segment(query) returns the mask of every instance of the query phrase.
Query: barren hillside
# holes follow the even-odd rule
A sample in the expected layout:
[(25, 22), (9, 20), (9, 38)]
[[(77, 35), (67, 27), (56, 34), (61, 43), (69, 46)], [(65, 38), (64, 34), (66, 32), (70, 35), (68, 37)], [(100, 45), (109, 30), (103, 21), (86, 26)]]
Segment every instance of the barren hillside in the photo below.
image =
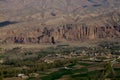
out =
[(104, 22), (105, 22), (106, 18), (110, 18), (109, 14), (113, 13), (115, 10), (119, 11), (120, 8), (119, 3), (120, 5), (120, 0), (0, 0), (0, 42), (3, 43), (49, 43), (67, 41), (81, 41), (97, 39), (110, 38), (119, 38), (120, 36), (119, 28), (118, 24), (117, 27), (111, 26), (106, 26)]

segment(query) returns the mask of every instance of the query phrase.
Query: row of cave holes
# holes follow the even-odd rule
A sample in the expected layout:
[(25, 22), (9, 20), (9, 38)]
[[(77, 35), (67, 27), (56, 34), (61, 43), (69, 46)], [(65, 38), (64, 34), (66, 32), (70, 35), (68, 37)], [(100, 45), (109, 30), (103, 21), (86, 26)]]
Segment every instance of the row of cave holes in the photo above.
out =
[[(24, 43), (24, 38), (22, 38), (19, 40), (15, 39), (17, 38), (15, 36), (14, 41), (16, 43)], [(53, 36), (51, 38), (51, 43), (54, 44), (55, 44), (55, 40)]]
[[(38, 39), (38, 43), (40, 43), (39, 40), (44, 37), (45, 34), (46, 35), (50, 37), (50, 31), (46, 28), (48, 27), (45, 27), (42, 33), (44, 35), (39, 36), (37, 39)], [(15, 36), (14, 39), (14, 43), (24, 43), (24, 38), (20, 38), (19, 41)], [(50, 43), (51, 42), (53, 44), (55, 44), (55, 40), (53, 36), (52, 35)], [(31, 43), (31, 38), (29, 39), (30, 41)]]

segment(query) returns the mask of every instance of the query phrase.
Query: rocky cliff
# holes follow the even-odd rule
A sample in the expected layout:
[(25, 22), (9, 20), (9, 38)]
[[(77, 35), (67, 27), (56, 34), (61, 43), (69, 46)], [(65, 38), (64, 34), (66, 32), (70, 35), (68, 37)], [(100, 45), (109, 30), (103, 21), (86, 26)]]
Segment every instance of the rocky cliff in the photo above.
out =
[[(110, 12), (110, 14), (120, 10), (120, 0), (71, 0), (0, 0), (0, 43), (20, 43), (24, 44), (35, 43), (39, 44), (46, 43), (50, 43), (54, 44), (59, 42), (70, 41), (79, 41), (94, 40), (105, 39), (105, 38), (109, 39), (114, 38), (119, 38), (120, 36), (120, 13), (119, 15), (112, 18), (112, 21), (107, 21), (111, 24), (109, 25), (103, 25), (99, 24), (100, 21), (104, 22), (104, 20), (107, 16), (111, 18), (111, 15), (109, 15)], [(86, 23), (91, 23), (94, 25), (89, 25)], [(98, 21), (98, 23), (94, 24), (95, 21)], [(85, 23), (86, 24), (81, 24), (81, 23)]]
[(39, 43), (37, 44), (46, 43), (50, 43), (54, 44), (59, 42), (68, 41), (77, 41), (94, 40), (101, 39), (112, 38), (116, 38), (120, 37), (120, 30), (119, 32), (120, 28), (119, 30), (113, 27), (105, 26), (88, 26), (84, 24), (83, 25), (77, 24), (63, 24), (65, 25), (60, 25), (55, 27), (47, 26), (40, 28), (33, 29), (30, 31), (26, 31), (26, 32), (24, 31), (22, 32), (18, 30), (14, 30), (6, 32), (6, 33), (3, 35), (8, 37), (4, 37), (0, 38), (1, 40), (1, 42), (10, 43)]

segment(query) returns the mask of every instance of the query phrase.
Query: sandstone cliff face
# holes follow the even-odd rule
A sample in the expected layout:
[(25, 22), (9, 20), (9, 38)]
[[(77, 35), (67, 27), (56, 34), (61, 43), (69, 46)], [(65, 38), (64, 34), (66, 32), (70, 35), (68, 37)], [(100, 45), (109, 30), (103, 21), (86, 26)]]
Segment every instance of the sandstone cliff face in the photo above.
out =
[(53, 44), (58, 42), (69, 41), (79, 41), (92, 40), (99, 39), (112, 38), (116, 38), (120, 37), (120, 31), (115, 29), (114, 27), (104, 26), (90, 26), (75, 24), (64, 24), (66, 25), (62, 25), (55, 27), (46, 27), (30, 30), (32, 31), (26, 31), (25, 33), (25, 31), (18, 33), (18, 31), (17, 30), (9, 31), (6, 35), (8, 36), (6, 37), (1, 38), (1, 41), (7, 43), (26, 43), (24, 44), (31, 43), (36, 43), (40, 44), (47, 43), (51, 43)]

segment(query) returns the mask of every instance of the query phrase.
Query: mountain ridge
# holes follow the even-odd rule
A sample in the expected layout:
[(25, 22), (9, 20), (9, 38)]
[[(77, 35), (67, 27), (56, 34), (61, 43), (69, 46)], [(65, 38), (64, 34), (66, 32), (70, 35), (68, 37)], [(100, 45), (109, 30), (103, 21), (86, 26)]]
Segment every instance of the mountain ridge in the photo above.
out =
[[(109, 37), (111, 38), (114, 37), (116, 38), (120, 36), (119, 33), (119, 29), (118, 31), (116, 30), (110, 26), (109, 25), (110, 29), (104, 24), (104, 22), (107, 18), (109, 14), (115, 10), (120, 10), (120, 6), (119, 5), (120, 1), (118, 0), (71, 0), (35, 0), (37, 1), (31, 0), (0, 0), (0, 15), (4, 17), (2, 19), (1, 17), (0, 38), (0, 42), (2, 43), (6, 42), (7, 43), (51, 43), (51, 38), (55, 37), (53, 38), (57, 41), (55, 42), (59, 42), (59, 40), (64, 41), (68, 40), (66, 41), (77, 39), (79, 39), (74, 41), (78, 41), (88, 39), (97, 39)], [(46, 32), (47, 30), (47, 34), (43, 34), (44, 30)], [(59, 33), (59, 27), (63, 28), (61, 29)], [(106, 34), (108, 33), (112, 34), (110, 35)], [(1, 25), (4, 24), (4, 26)], [(85, 24), (84, 26), (82, 25)], [(68, 26), (70, 27), (65, 27)], [(99, 34), (102, 33), (104, 34)]]

